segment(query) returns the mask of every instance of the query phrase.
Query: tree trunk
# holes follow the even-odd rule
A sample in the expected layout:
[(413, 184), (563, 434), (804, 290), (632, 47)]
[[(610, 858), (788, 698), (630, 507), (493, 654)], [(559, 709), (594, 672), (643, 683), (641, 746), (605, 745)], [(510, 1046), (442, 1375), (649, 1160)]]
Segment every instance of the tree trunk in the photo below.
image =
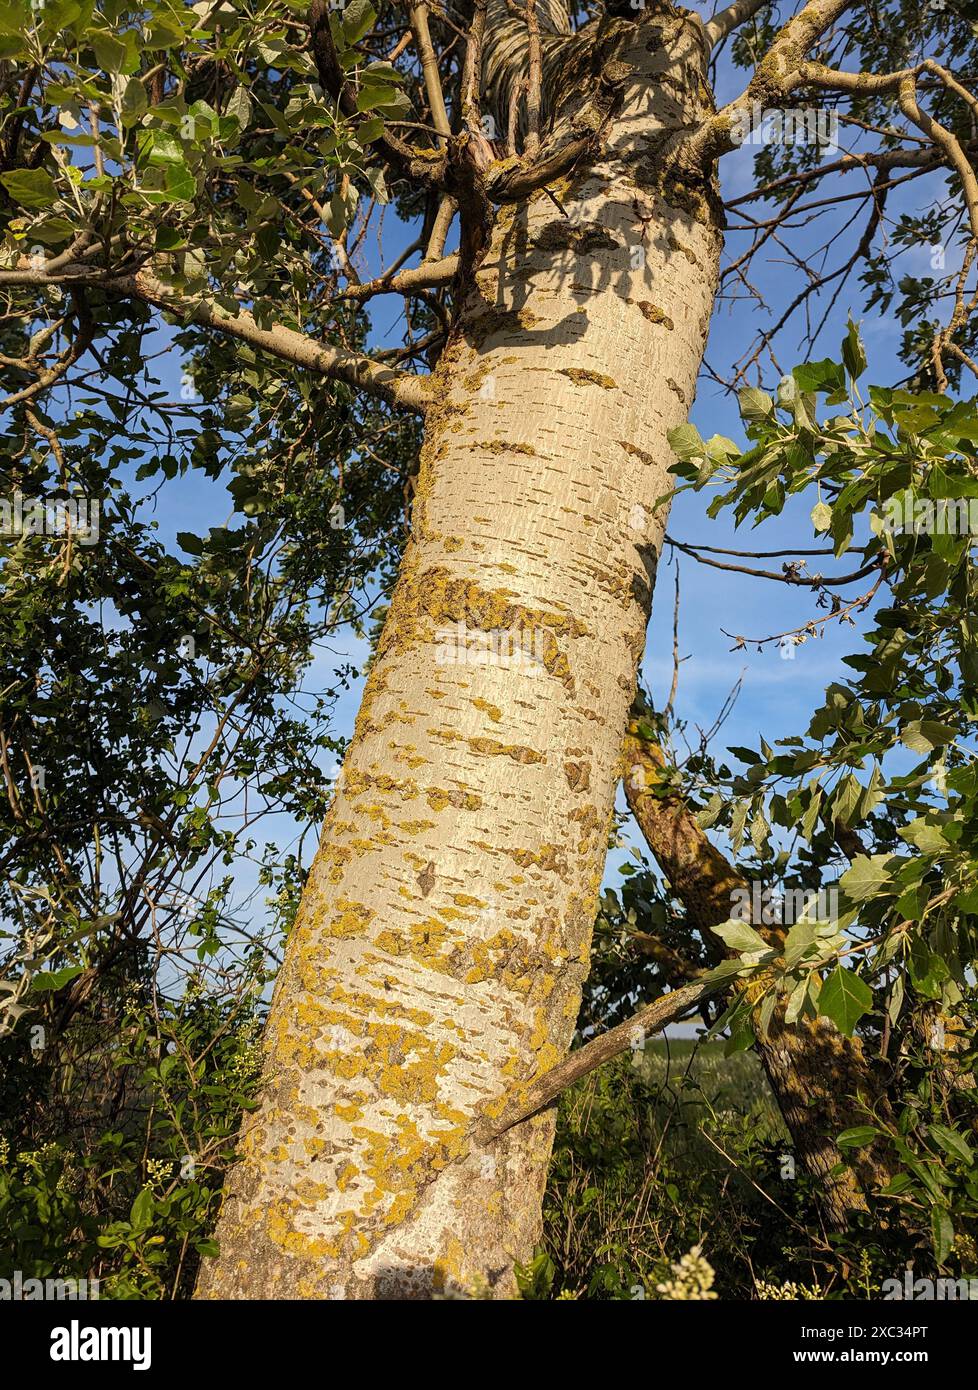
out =
[[(530, 1256), (538, 1235), (554, 1116), (537, 1116), (480, 1147), (471, 1131), (501, 1108), (504, 1094), (554, 1066), (566, 1054), (577, 1017), (625, 730), (643, 644), (665, 514), (652, 508), (670, 488), (667, 431), (686, 418), (702, 356), (716, 283), (719, 242), (711, 187), (663, 186), (656, 153), (665, 131), (702, 118), (707, 100), (701, 23), (684, 13), (658, 24), (625, 27), (633, 46), (619, 55), (637, 67), (600, 159), (554, 190), (568, 217), (544, 194), (501, 214), (435, 378), (437, 400), (427, 416), (412, 532), (338, 788), (291, 934), (266, 1033), (267, 1063), (260, 1107), (248, 1120), (217, 1232), (222, 1254), (204, 1265), (198, 1296), (266, 1298), (427, 1298), (446, 1289), (513, 1294), (514, 1263)], [(584, 121), (588, 89), (574, 96)]]
[[(882, 1154), (869, 1145), (848, 1156), (851, 1167), (832, 1173), (844, 1157), (833, 1140), (843, 1130), (870, 1122), (872, 1108), (886, 1103), (858, 1037), (846, 1038), (829, 1019), (800, 1019), (793, 1027), (785, 1023), (783, 1005), (776, 1007), (765, 1034), (757, 1027), (757, 1051), (803, 1168), (822, 1184), (820, 1206), (827, 1225), (835, 1230), (845, 1226), (852, 1211), (866, 1208), (862, 1190), (884, 1184), (891, 1175)], [(750, 886), (712, 843), (679, 796), (663, 790), (661, 774), (666, 762), (660, 747), (637, 732), (644, 711), (636, 710), (625, 741), (625, 786), (628, 803), (655, 858), (717, 964), (725, 954), (719, 938), (712, 937), (710, 929), (734, 916), (735, 892)], [(753, 924), (775, 946), (778, 939), (769, 927)], [(734, 981), (733, 989), (750, 989), (746, 982)]]

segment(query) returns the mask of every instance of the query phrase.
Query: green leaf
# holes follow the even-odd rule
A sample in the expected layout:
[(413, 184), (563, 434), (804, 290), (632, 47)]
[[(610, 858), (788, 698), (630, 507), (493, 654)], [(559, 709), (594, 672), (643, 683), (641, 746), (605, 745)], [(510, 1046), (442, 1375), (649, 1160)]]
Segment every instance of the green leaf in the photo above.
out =
[(895, 1025), (897, 1021), (902, 1007), (905, 990), (903, 975), (898, 975), (894, 981), (888, 1008), (888, 1014), (891, 1024)]
[(852, 823), (863, 796), (863, 788), (853, 774), (849, 773), (841, 780), (832, 799), (829, 815), (832, 821), (847, 826)]
[(342, 25), (343, 39), (347, 45), (352, 46), (361, 40), (373, 25), (376, 19), (376, 13), (369, 0), (349, 0), (342, 12)]
[(884, 794), (881, 789), (883, 784), (879, 765), (875, 763), (869, 783), (862, 791), (856, 819), (863, 820), (871, 813), (873, 809), (885, 799)]
[(913, 819), (909, 824), (898, 831), (899, 836), (925, 853), (936, 854), (946, 852), (950, 845), (944, 834), (941, 826), (930, 822), (926, 816)]
[(102, 31), (93, 33), (88, 38), (94, 51), (97, 63), (105, 71), (111, 73), (121, 72), (126, 65), (128, 54), (128, 45), (110, 33)]
[(794, 368), (792, 374), (795, 382), (802, 391), (808, 393), (822, 392), (839, 400), (845, 399), (847, 395), (844, 371), (840, 364), (830, 359), (823, 359), (817, 362), (803, 364)]
[(921, 938), (917, 937), (914, 941), (911, 950), (909, 964), (910, 979), (917, 993), (925, 997), (937, 1000), (943, 996), (945, 984), (950, 978), (950, 968), (942, 956), (931, 950)]
[(731, 1033), (724, 1046), (724, 1057), (729, 1057), (752, 1047), (756, 1041), (754, 1031), (748, 1019), (743, 1019)]
[(721, 938), (730, 949), (739, 953), (769, 950), (768, 944), (750, 925), (734, 919), (711, 928), (712, 932)]
[[(785, 1022), (790, 1025), (794, 1023), (801, 1013), (808, 995), (809, 979), (806, 977), (797, 982), (790, 994), (785, 1009)], [(766, 1018), (765, 1024), (770, 1021)], [(765, 1025), (765, 1034), (767, 1030)]]
[(385, 61), (375, 61), (366, 65), (363, 70), (363, 77), (365, 81), (380, 80), (385, 83), (398, 85), (404, 81), (403, 76), (394, 65)]
[(850, 899), (857, 903), (881, 896), (892, 896), (895, 890), (892, 872), (886, 867), (892, 863), (893, 856), (884, 854), (869, 856), (857, 856), (847, 871), (841, 875), (839, 882), (840, 886)]
[(82, 965), (66, 966), (60, 970), (53, 972), (41, 971), (34, 975), (31, 981), (32, 990), (40, 992), (58, 990), (82, 973), (84, 968)]
[(841, 348), (844, 363), (849, 373), (854, 379), (858, 379), (866, 369), (867, 361), (857, 326), (853, 322), (851, 317), (848, 322), (848, 331)]
[(165, 16), (157, 15), (153, 17), (147, 38), (146, 45), (147, 50), (167, 49), (177, 47), (182, 43), (184, 35), (184, 29), (175, 18), (169, 18)]
[(727, 750), (741, 761), (748, 764), (755, 764), (760, 762), (761, 760), (757, 752), (743, 746), (735, 745), (730, 745)]
[(755, 387), (747, 387), (737, 392), (741, 415), (745, 420), (752, 421), (766, 418), (772, 415), (774, 410), (774, 401), (768, 393)]
[(926, 753), (937, 747), (941, 747), (953, 742), (958, 733), (954, 728), (936, 721), (924, 720), (909, 722), (900, 735), (901, 741), (914, 752)]
[(743, 840), (746, 821), (749, 810), (749, 804), (744, 801), (738, 801), (733, 808), (731, 819), (730, 834), (731, 844), (735, 854), (739, 853)]
[(706, 446), (695, 426), (687, 423), (669, 430), (667, 436), (669, 445), (680, 459), (687, 461), (704, 458), (706, 451)]
[(823, 798), (822, 788), (817, 788), (812, 794), (809, 804), (799, 823), (799, 827), (802, 835), (806, 840), (810, 840), (812, 836)]
[(184, 149), (179, 139), (173, 133), (158, 128), (154, 128), (140, 133), (138, 138), (142, 155), (153, 165), (165, 166), (169, 164), (184, 164)]
[(0, 175), (0, 181), (13, 198), (24, 207), (39, 209), (51, 206), (57, 199), (57, 191), (51, 176), (43, 169), (18, 169)]
[(827, 504), (820, 501), (813, 508), (811, 514), (811, 519), (816, 532), (825, 532), (830, 528), (832, 521), (832, 508)]
[(704, 829), (710, 828), (716, 822), (724, 807), (724, 801), (722, 795), (718, 792), (714, 792), (706, 806), (696, 813), (694, 818), (699, 826)]
[(367, 82), (358, 90), (356, 98), (356, 106), (359, 111), (365, 112), (388, 105), (399, 95), (397, 89), (389, 85)]
[(851, 1036), (858, 1020), (871, 1009), (873, 1001), (872, 991), (861, 978), (840, 965), (828, 977), (824, 983), (819, 998), (819, 1012), (832, 1020), (845, 1035)]
[(800, 962), (816, 942), (819, 930), (819, 922), (803, 920), (794, 924), (790, 929), (785, 940), (783, 952), (786, 969), (791, 970)]
[(765, 996), (761, 1003), (757, 1018), (757, 1022), (761, 1036), (765, 1038), (769, 1036), (770, 1024), (779, 998), (772, 992)]
[(239, 84), (235, 89), (226, 107), (226, 114), (230, 116), (235, 120), (242, 131), (246, 129), (250, 123), (252, 107), (251, 99), (247, 90), (244, 86)]
[(704, 979), (717, 982), (729, 979), (739, 974), (744, 968), (743, 964), (739, 958), (725, 959), (708, 972)]
[(340, 192), (336, 191), (332, 195), (328, 206), (325, 210), (326, 216), (326, 223), (331, 233), (337, 237), (342, 236), (347, 224), (347, 203)]
[(5, 0), (0, 5), (0, 33), (14, 35), (22, 32), (30, 26), (30, 10), (27, 3), (17, 3), (17, 0)]
[(122, 99), (122, 111), (128, 122), (133, 122), (146, 112), (148, 105), (148, 100), (145, 85), (139, 77), (133, 75), (126, 84)]
[(165, 171), (165, 185), (167, 191), (175, 201), (192, 202), (196, 195), (197, 187), (195, 178), (185, 164), (168, 164)]
[(770, 826), (762, 806), (759, 805), (751, 821), (749, 831), (752, 844), (758, 855), (762, 854), (767, 841), (770, 835)]
[(969, 1166), (973, 1163), (974, 1159), (973, 1151), (965, 1138), (956, 1131), (947, 1127), (931, 1123), (928, 1127), (928, 1134), (935, 1139), (945, 1151), (961, 1159)]
[(849, 1128), (838, 1135), (836, 1139), (836, 1146), (842, 1149), (867, 1147), (882, 1132), (873, 1126), (866, 1125)]
[(932, 1214), (932, 1232), (935, 1255), (938, 1265), (944, 1264), (954, 1245), (955, 1231), (949, 1211), (944, 1206), (935, 1205)]
[(152, 1221), (154, 1206), (153, 1193), (147, 1188), (143, 1188), (133, 1201), (130, 1213), (130, 1222), (133, 1228), (138, 1231), (143, 1231), (148, 1228)]
[(378, 166), (373, 166), (367, 170), (367, 179), (373, 193), (379, 204), (384, 205), (390, 201), (383, 169)]
[(78, 0), (48, 0), (43, 6), (37, 6), (42, 12), (43, 23), (46, 34), (55, 37), (60, 31), (76, 21), (82, 15), (82, 7)]
[(707, 452), (710, 457), (719, 462), (724, 462), (728, 459), (738, 457), (741, 451), (734, 441), (728, 437), (715, 433), (706, 443)]

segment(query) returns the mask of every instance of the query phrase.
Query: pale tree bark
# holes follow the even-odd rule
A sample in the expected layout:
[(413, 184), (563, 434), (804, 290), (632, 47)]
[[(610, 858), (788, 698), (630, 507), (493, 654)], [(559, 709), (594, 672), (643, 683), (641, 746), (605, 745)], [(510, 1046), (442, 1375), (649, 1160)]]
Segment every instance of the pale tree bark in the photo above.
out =
[[(687, 418), (716, 291), (719, 239), (711, 186), (664, 186), (656, 156), (663, 134), (709, 115), (702, 24), (684, 12), (630, 27), (623, 59), (636, 67), (599, 159), (553, 189), (568, 217), (543, 193), (503, 211), (433, 382), (409, 544), (336, 795), (299, 909), (272, 1003), (262, 1101), (246, 1126), (218, 1230), (221, 1254), (202, 1269), (199, 1297), (427, 1297), (445, 1289), (487, 1289), (498, 1298), (515, 1292), (514, 1264), (532, 1254), (554, 1129), (551, 1111), (486, 1141), (484, 1124), (564, 1057), (574, 1032), (623, 744), (644, 638), (665, 514), (654, 505), (670, 488), (668, 430)], [(461, 631), (472, 644), (502, 631), (512, 647), (445, 663)], [(573, 99), (585, 119), (586, 83)]]

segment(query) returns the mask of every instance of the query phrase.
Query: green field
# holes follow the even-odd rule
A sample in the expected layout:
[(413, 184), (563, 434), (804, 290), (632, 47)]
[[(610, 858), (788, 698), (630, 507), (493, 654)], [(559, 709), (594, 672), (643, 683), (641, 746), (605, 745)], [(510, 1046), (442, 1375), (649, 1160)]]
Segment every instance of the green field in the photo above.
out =
[(682, 1104), (684, 1127), (695, 1125), (698, 1110), (701, 1118), (728, 1118), (733, 1114), (752, 1118), (765, 1138), (775, 1140), (788, 1137), (758, 1058), (752, 1051), (741, 1051), (725, 1058), (723, 1042), (688, 1039), (656, 1039), (647, 1043), (643, 1051), (635, 1054), (632, 1065), (643, 1083), (662, 1094), (655, 1108), (670, 1111), (672, 1097)]

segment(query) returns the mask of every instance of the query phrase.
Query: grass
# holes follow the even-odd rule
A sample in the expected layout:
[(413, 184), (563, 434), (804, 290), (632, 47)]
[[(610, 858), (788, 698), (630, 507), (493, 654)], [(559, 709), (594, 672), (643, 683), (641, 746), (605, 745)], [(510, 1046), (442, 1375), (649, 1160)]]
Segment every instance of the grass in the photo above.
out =
[(726, 1058), (722, 1041), (702, 1041), (695, 1039), (655, 1039), (633, 1055), (632, 1066), (643, 1083), (662, 1094), (655, 1110), (669, 1111), (671, 1098), (682, 1103), (683, 1127), (687, 1129), (709, 1118), (721, 1119), (737, 1115), (753, 1120), (762, 1138), (775, 1142), (788, 1139), (787, 1132), (759, 1061), (752, 1051), (740, 1051)]

